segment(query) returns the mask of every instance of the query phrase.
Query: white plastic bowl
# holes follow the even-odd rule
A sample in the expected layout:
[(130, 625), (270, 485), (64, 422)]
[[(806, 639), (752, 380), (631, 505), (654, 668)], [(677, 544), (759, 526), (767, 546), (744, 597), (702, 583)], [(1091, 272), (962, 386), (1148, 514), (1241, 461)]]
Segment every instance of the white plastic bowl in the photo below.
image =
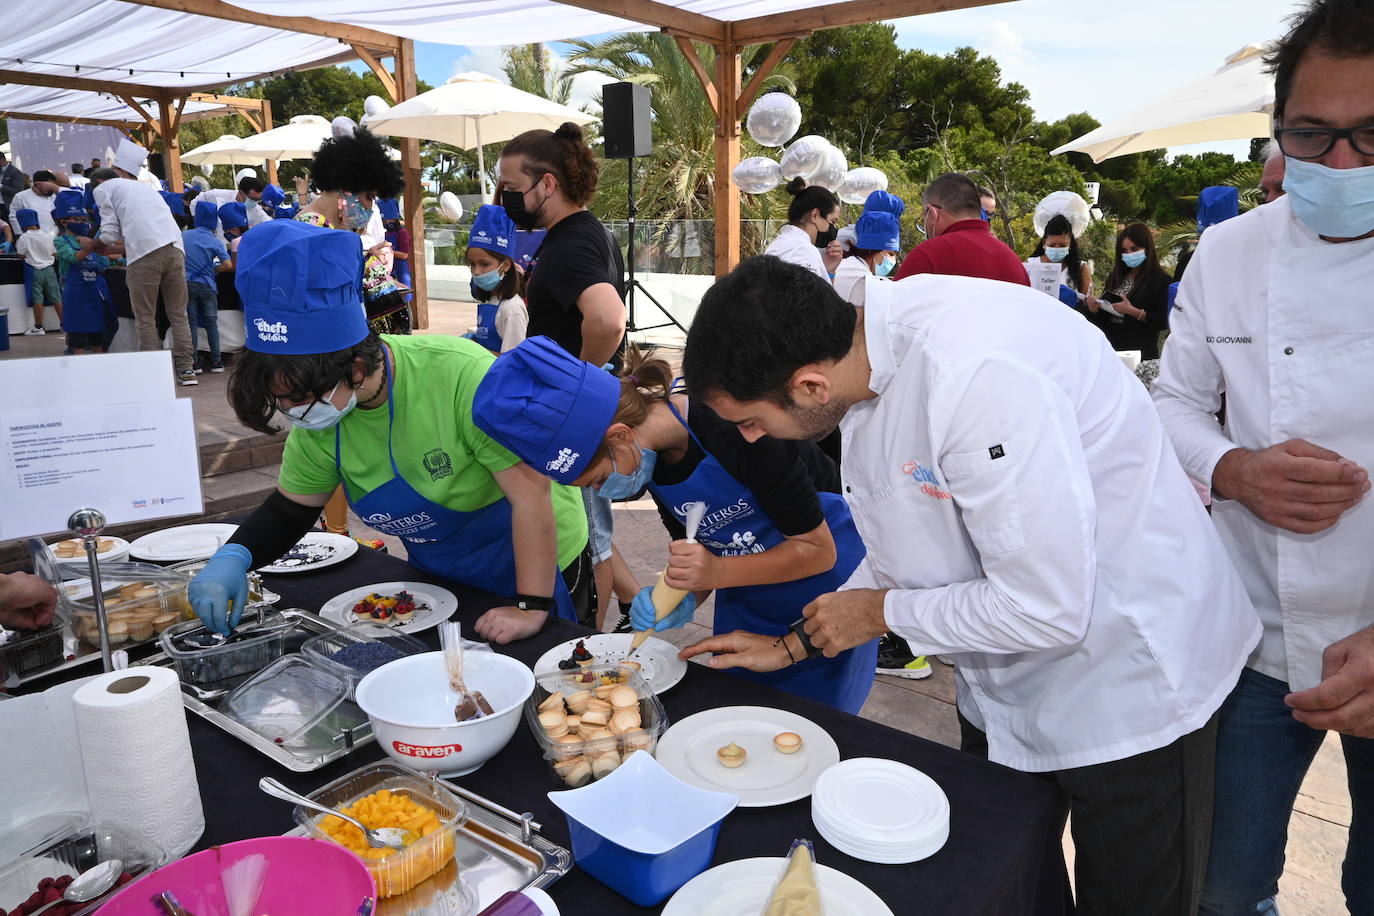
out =
[(464, 722), (455, 721), (456, 694), (449, 686), (447, 670), (441, 652), (430, 652), (393, 661), (369, 673), (356, 686), (356, 702), (369, 717), (378, 742), (388, 755), (400, 765), (419, 771), (436, 770), (445, 775), (462, 775), (474, 771), (506, 745), (520, 722), (520, 710), (536, 683), (530, 669), (514, 659), (491, 652), (467, 652), (465, 662), (465, 683), (470, 690), (481, 692), (493, 708), (493, 714)]

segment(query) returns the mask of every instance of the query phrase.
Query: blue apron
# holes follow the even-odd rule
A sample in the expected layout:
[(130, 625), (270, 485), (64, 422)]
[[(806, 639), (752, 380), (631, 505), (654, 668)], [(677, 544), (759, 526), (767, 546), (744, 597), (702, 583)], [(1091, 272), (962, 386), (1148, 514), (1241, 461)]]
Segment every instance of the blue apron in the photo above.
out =
[[(846, 504), (840, 495), (822, 492), (817, 494), (836, 545), (837, 561), (830, 571), (789, 582), (717, 589), (715, 593), (714, 632), (720, 634), (738, 629), (770, 636), (782, 636), (802, 614), (802, 609), (819, 595), (836, 591), (847, 581), (867, 553)], [(670, 408), (706, 456), (684, 482), (671, 485), (649, 484), (649, 491), (680, 520), (685, 520), (684, 504), (703, 501), (708, 507), (696, 540), (718, 557), (764, 552), (787, 539), (763, 512), (754, 493), (730, 475), (704, 447), (671, 403)], [(756, 673), (733, 668), (730, 672), (857, 714), (870, 690), (875, 677), (877, 639), (832, 658), (806, 659), (778, 672)]]
[(496, 324), (496, 318), (500, 303), (484, 302), (477, 305), (477, 326), (473, 340), (492, 352), (499, 354), (502, 348), (502, 338), (498, 332)]
[[(409, 259), (394, 259), (391, 274), (397, 282), (407, 287), (412, 287), (412, 275)], [(388, 231), (384, 237), (395, 249), (398, 233)], [(406, 294), (406, 300), (411, 302), (412, 294)]]
[(73, 333), (104, 334), (110, 316), (114, 314), (113, 303), (103, 271), (108, 265), (108, 258), (97, 254), (89, 254), (86, 258), (74, 261), (67, 269), (62, 286), (64, 307), (63, 326), (65, 331)]
[[(405, 541), (410, 564), (429, 574), (508, 597), (517, 594), (511, 506), (505, 497), (479, 510), (467, 512), (454, 510), (427, 499), (407, 483), (398, 470), (391, 448), (391, 429), (394, 425), (393, 371), (389, 348), (384, 347), (388, 396), (388, 456), (394, 477), (355, 501), (344, 485), (350, 507), (371, 527)], [(560, 570), (554, 570), (556, 617), (576, 621), (572, 600)], [(341, 463), (340, 426), (335, 426), (335, 459), (341, 482), (344, 478)]]

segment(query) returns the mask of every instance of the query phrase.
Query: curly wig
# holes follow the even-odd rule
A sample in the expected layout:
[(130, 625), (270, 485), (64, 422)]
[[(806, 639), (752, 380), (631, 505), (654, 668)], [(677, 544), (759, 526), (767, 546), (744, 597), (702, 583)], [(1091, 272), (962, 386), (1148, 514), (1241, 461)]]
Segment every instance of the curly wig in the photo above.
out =
[(325, 140), (315, 153), (310, 171), (311, 181), (320, 191), (372, 192), (381, 197), (396, 197), (402, 192), (404, 183), (401, 170), (389, 157), (387, 147), (365, 128), (358, 127), (352, 136), (334, 137)]

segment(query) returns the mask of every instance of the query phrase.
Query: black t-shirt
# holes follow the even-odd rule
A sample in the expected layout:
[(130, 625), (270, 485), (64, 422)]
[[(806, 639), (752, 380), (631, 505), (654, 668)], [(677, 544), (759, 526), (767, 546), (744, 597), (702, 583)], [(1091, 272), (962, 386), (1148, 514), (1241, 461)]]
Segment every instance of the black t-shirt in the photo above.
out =
[(608, 231), (590, 211), (582, 210), (565, 217), (548, 230), (529, 275), (526, 296), (529, 318), (527, 333), (529, 337), (547, 335), (573, 355), (581, 356), (583, 315), (576, 305), (577, 300), (588, 287), (601, 283), (612, 282), (623, 302), (623, 262), (618, 245), (613, 244)]
[[(835, 465), (814, 443), (764, 437), (751, 443), (742, 437), (735, 426), (721, 418), (705, 404), (691, 401), (687, 415), (688, 423), (700, 444), (692, 440), (683, 459), (673, 464), (666, 463), (660, 454), (652, 477), (656, 484), (669, 485), (683, 483), (705, 458), (703, 445), (731, 476), (754, 492), (761, 508), (784, 536), (797, 536), (814, 530), (825, 520), (817, 492), (840, 493), (840, 475)], [(665, 527), (674, 539), (685, 538), (685, 525), (660, 503), (658, 507)]]

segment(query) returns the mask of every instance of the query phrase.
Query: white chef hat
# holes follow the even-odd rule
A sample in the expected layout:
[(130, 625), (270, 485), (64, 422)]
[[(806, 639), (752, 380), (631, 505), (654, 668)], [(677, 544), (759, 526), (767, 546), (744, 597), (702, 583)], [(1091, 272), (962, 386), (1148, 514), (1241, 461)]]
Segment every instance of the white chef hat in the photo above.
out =
[(148, 151), (137, 144), (126, 138), (122, 138), (115, 152), (114, 161), (114, 166), (134, 176), (138, 176), (141, 169), (148, 155)]
[(838, 230), (836, 237), (836, 241), (840, 244), (843, 250), (847, 253), (857, 243), (857, 234), (854, 226), (846, 226)]

